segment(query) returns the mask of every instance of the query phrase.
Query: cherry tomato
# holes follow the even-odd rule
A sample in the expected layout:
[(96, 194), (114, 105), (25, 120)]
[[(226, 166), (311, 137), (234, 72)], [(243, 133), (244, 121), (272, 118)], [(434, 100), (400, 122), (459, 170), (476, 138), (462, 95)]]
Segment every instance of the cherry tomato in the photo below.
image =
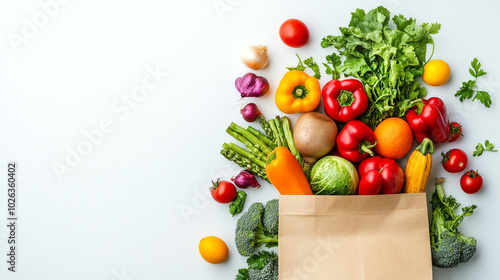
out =
[(451, 128), (450, 131), (450, 140), (447, 142), (453, 142), (457, 140), (461, 137), (463, 137), (462, 129), (462, 125), (456, 122), (449, 123)]
[(472, 194), (476, 193), (481, 190), (481, 189), (483, 185), (483, 178), (476, 172), (478, 171), (470, 170), (463, 174), (460, 180), (460, 185), (462, 189), (465, 193)]
[(306, 25), (301, 21), (297, 19), (287, 19), (281, 26), (279, 30), (279, 34), (282, 41), (287, 45), (291, 47), (298, 48), (304, 46), (307, 42), (309, 38), (309, 31)]
[(446, 154), (442, 153), (441, 153), (443, 157), (442, 164), (443, 168), (447, 171), (451, 173), (455, 173), (462, 172), (467, 167), (468, 159), (468, 158), (465, 152), (459, 149), (450, 149)]
[(213, 186), (210, 188), (211, 194), (214, 199), (215, 200), (220, 203), (230, 203), (236, 198), (237, 192), (236, 188), (234, 184), (228, 181), (220, 181), (220, 179), (219, 179), (215, 182), (212, 181)]

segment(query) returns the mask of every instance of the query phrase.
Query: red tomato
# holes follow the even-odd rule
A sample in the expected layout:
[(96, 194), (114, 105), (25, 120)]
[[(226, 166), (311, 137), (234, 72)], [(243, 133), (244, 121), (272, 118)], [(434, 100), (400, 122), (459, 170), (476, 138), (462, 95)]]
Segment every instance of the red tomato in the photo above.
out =
[(467, 167), (468, 159), (468, 158), (465, 152), (459, 149), (450, 149), (446, 154), (442, 153), (441, 153), (443, 157), (442, 164), (443, 168), (447, 171), (451, 173), (455, 173), (462, 172)]
[(462, 189), (465, 193), (472, 194), (476, 193), (481, 190), (483, 183), (483, 179), (477, 172), (477, 171), (470, 170), (463, 174), (460, 180), (460, 185)]
[(449, 123), (451, 128), (450, 131), (450, 140), (447, 142), (453, 142), (457, 140), (462, 136), (463, 137), (462, 129), (462, 125), (456, 122)]
[(220, 203), (230, 203), (236, 198), (237, 192), (236, 188), (234, 184), (228, 181), (220, 181), (220, 179), (219, 179), (214, 183), (213, 181), (213, 186), (210, 188), (211, 194), (214, 199), (215, 200)]
[(279, 30), (279, 34), (282, 41), (287, 45), (291, 47), (298, 48), (304, 46), (307, 42), (309, 38), (309, 32), (307, 26), (301, 21), (297, 19), (289, 19), (284, 22), (281, 26)]

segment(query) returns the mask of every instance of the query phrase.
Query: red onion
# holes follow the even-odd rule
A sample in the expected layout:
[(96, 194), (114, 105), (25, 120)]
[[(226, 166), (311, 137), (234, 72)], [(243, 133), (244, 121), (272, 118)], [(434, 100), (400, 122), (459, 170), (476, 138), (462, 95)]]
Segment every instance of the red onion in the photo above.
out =
[(236, 186), (243, 189), (250, 188), (260, 188), (260, 185), (255, 177), (251, 172), (247, 170), (243, 170), (235, 177), (231, 178), (231, 179)]
[(252, 122), (256, 120), (261, 114), (261, 113), (256, 104), (252, 103), (248, 103), (250, 104), (245, 105), (240, 111), (244, 119), (248, 122)]
[(252, 73), (248, 73), (241, 77), (237, 78), (235, 82), (236, 89), (241, 93), (241, 97), (260, 97), (266, 94), (269, 90), (269, 83), (266, 78), (262, 77), (263, 76), (258, 76)]

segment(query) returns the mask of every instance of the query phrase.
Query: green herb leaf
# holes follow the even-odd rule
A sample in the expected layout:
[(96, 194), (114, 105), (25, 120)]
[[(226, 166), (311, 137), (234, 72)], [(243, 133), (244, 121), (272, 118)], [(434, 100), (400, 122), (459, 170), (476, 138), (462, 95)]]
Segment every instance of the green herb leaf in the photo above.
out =
[(469, 69), (469, 71), (473, 77), (477, 78), (486, 74), (488, 73), (480, 69), (481, 68), (481, 64), (476, 57), (475, 57), (471, 63), (472, 69)]
[(292, 70), (297, 70), (304, 71), (306, 68), (302, 62), (302, 61), (297, 53), (296, 55), (299, 61), (298, 65), (295, 67), (287, 67), (285, 68), (291, 71)]
[(247, 259), (247, 263), (250, 269), (257, 269), (257, 270), (261, 269), (270, 261), (274, 260), (278, 258), (277, 254), (273, 252), (264, 251), (260, 251)]
[(488, 140), (486, 140), (485, 143), (484, 147), (481, 142), (476, 145), (476, 150), (472, 152), (474, 157), (482, 155), (484, 151), (496, 152), (498, 151), (494, 149), (494, 145)]
[(317, 63), (314, 62), (312, 57), (309, 58), (304, 60), (304, 62), (307, 66), (308, 67), (315, 73), (314, 77), (317, 79), (319, 79), (321, 78), (321, 74), (320, 69)]
[(326, 68), (326, 74), (328, 75), (332, 75), (332, 80), (338, 80), (340, 77), (340, 72), (338, 68), (341, 64), (340, 56), (339, 56), (335, 53), (330, 54), (332, 55), (327, 55), (326, 57), (327, 63), (323, 63), (323, 64)]
[(475, 148), (475, 151), (473, 151), (473, 157), (480, 156), (481, 156), (484, 150), (484, 148), (482, 144), (480, 143), (478, 143)]
[(476, 79), (461, 83), (463, 84), (455, 94), (459, 99), (462, 103), (466, 99), (472, 99), (472, 101), (478, 99), (485, 107), (490, 108), (491, 104), (492, 104), (491, 97), (489, 93), (485, 91), (479, 91), (477, 88), (477, 78), (488, 73), (481, 69), (481, 64), (476, 57), (471, 63), (472, 68), (469, 68), (469, 73)]
[[(309, 58), (304, 60), (304, 64), (297, 53), (296, 55), (299, 61), (298, 65), (295, 67), (286, 67), (286, 69), (291, 70), (298, 70), (303, 71), (307, 68), (309, 68), (315, 73), (314, 76), (315, 78), (319, 79), (321, 78), (321, 74), (320, 69), (317, 63), (314, 62), (312, 57)], [(303, 65), (305, 64), (306, 66)]]
[(249, 272), (247, 268), (243, 268), (238, 270), (238, 274), (236, 276), (236, 280), (249, 280)]
[(494, 150), (494, 146), (493, 143), (492, 143), (488, 140), (486, 140), (485, 143), (486, 151), (497, 152), (497, 150)]
[(470, 99), (472, 98), (474, 94), (474, 90), (476, 83), (476, 81), (474, 80), (469, 80), (468, 82), (464, 82), (463, 81), (462, 86), (455, 94), (455, 96), (460, 98), (459, 99), (460, 101), (464, 101), (466, 99)]
[(422, 26), (424, 26), (430, 34), (437, 34), (439, 31), (441, 27), (441, 24), (437, 23), (423, 23)]
[(477, 91), (476, 94), (472, 100), (473, 101), (477, 99), (482, 103), (485, 107), (490, 108), (491, 104), (492, 103), (491, 98), (488, 92), (484, 91)]
[(366, 15), (364, 10), (358, 8), (356, 11), (351, 13), (352, 17), (351, 20), (349, 24), (349, 26), (356, 26), (361, 22), (364, 20), (365, 15)]

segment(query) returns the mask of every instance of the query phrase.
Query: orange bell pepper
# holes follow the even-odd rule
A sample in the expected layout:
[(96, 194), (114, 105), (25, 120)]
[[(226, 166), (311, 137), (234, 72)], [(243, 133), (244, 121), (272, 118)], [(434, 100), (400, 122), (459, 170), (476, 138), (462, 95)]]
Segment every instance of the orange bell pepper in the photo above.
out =
[(267, 163), (265, 168), (268, 179), (274, 185), (281, 195), (313, 195), (311, 188), (300, 164), (290, 151), (286, 147), (280, 146), (273, 150), (267, 157)]

